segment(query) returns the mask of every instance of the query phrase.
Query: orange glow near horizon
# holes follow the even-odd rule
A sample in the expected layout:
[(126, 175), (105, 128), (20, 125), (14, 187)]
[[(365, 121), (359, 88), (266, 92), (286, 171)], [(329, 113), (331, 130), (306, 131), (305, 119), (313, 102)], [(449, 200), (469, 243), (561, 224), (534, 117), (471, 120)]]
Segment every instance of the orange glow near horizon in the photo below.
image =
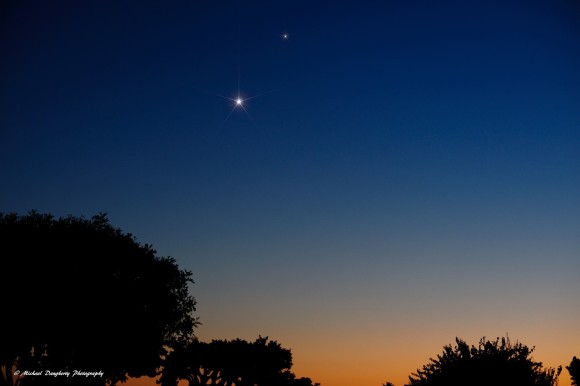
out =
[[(363, 356), (358, 359), (340, 359), (330, 356), (323, 358), (309, 358), (302, 360), (296, 358), (292, 370), (298, 377), (308, 377), (324, 386), (351, 386), (355, 384), (367, 386), (380, 386), (389, 381), (396, 386), (402, 386), (408, 382), (408, 375), (415, 372), (417, 368), (428, 362), (430, 355), (418, 358), (417, 364), (411, 364), (393, 355), (380, 359), (365, 360)], [(558, 386), (571, 386), (570, 376), (565, 367), (572, 360), (563, 356), (559, 359), (542, 361), (545, 366), (556, 368), (561, 363), (563, 368), (558, 382)], [(156, 386), (155, 378), (142, 377), (129, 379), (124, 385), (128, 386)], [(178, 386), (187, 386), (187, 382), (182, 380)]]
[[(402, 386), (408, 382), (408, 376), (442, 351), (444, 345), (454, 344), (455, 334), (442, 334), (437, 338), (426, 330), (413, 332), (411, 329), (381, 334), (379, 329), (374, 329), (370, 327), (335, 335), (330, 329), (326, 335), (317, 337), (289, 333), (277, 338), (272, 335), (268, 339), (277, 340), (283, 347), (291, 349), (293, 357), (293, 366), (291, 370), (299, 377), (308, 377), (324, 386), (351, 386), (355, 384), (363, 386), (380, 386), (389, 381), (398, 386)], [(524, 332), (520, 335), (508, 334), (512, 343), (518, 341), (530, 347), (536, 346), (532, 359), (542, 362), (545, 367), (556, 368), (561, 365), (563, 369), (559, 379), (559, 386), (571, 386), (570, 376), (565, 368), (570, 362), (573, 356), (578, 356), (579, 336), (567, 336), (565, 331), (552, 331), (544, 336), (534, 336)], [(155, 386), (154, 380), (150, 378), (130, 379), (126, 386)], [(476, 344), (481, 336), (457, 335), (469, 344)], [(234, 335), (226, 336), (200, 336), (201, 340), (209, 341), (213, 339), (233, 339)], [(505, 334), (485, 335), (490, 340)], [(258, 337), (254, 336), (239, 336), (243, 339), (252, 340)]]

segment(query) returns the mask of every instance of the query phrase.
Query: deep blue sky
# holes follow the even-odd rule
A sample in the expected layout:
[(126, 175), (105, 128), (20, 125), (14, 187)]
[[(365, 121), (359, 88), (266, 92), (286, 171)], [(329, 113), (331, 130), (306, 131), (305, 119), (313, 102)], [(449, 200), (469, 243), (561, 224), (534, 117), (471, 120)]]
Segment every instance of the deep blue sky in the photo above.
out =
[[(371, 339), (387, 341), (413, 324), (419, 350), (409, 354), (400, 378), (437, 351), (420, 343), (430, 341), (437, 350), (460, 333), (476, 336), (510, 333), (538, 345), (550, 341), (551, 359), (580, 344), (578, 303), (580, 259), (580, 4), (574, 1), (332, 1), (277, 1), (188, 1), (168, 3), (113, 1), (8, 2), (0, 6), (0, 211), (25, 213), (32, 208), (57, 215), (108, 213), (112, 223), (193, 271), (203, 338), (268, 335), (294, 349), (296, 366), (326, 386), (355, 382), (343, 374), (335, 379), (325, 372), (324, 355), (310, 351), (308, 344), (322, 346), (369, 320), (379, 323)], [(522, 328), (541, 304), (551, 321)], [(246, 112), (216, 94), (235, 98), (239, 89), (245, 101)], [(374, 352), (387, 367), (372, 370), (389, 378), (388, 354)], [(339, 349), (327, 355), (338, 368), (343, 367)], [(493, 313), (503, 310), (508, 317), (477, 324)], [(452, 309), (463, 315), (462, 324), (449, 315)], [(432, 317), (414, 326), (427, 309)]]

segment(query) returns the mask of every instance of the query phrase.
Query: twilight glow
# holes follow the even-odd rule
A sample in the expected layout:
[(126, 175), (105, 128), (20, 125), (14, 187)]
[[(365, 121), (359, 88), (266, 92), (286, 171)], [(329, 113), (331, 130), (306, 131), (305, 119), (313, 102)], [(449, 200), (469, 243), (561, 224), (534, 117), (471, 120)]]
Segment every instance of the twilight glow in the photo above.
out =
[[(475, 344), (480, 337), (506, 336), (537, 348), (533, 357), (550, 367), (565, 366), (580, 353), (580, 129), (580, 8), (569, 0), (468, 2), (396, 1), (318, 2), (300, 0), (289, 2), (181, 2), (171, 7), (160, 4), (35, 2), (34, 6), (12, 1), (0, 14), (0, 143), (0, 211), (25, 213), (33, 208), (59, 216), (107, 213), (111, 222), (194, 273), (200, 340), (269, 337), (293, 351), (293, 372), (326, 386), (380, 386), (388, 381), (403, 386), (409, 375), (458, 337)], [(154, 379), (131, 379), (128, 385), (154, 386)], [(559, 386), (570, 386), (569, 374), (563, 369)]]

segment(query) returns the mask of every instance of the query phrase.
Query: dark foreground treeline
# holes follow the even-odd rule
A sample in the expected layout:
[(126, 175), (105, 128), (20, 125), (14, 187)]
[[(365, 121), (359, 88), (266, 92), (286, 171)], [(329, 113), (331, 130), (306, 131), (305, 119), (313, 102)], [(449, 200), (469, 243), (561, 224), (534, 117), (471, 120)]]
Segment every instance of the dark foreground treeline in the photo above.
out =
[[(442, 353), (411, 375), (407, 386), (492, 386), (556, 386), (562, 368), (544, 368), (541, 362), (535, 362), (531, 356), (534, 349), (517, 342), (513, 345), (507, 337), (490, 341), (482, 338), (477, 346), (470, 346), (464, 341), (457, 338), (455, 346), (449, 345), (445, 346)], [(575, 356), (567, 368), (572, 379), (572, 385), (579, 386), (578, 382), (580, 371), (580, 361)], [(391, 382), (387, 382), (382, 386), (394, 386)]]
[[(158, 376), (162, 386), (174, 386), (183, 379), (190, 385), (257, 386), (315, 386), (310, 378), (297, 378), (290, 370), (292, 366), (292, 353), (276, 342), (260, 337), (254, 342), (217, 340), (207, 343), (197, 340), (193, 331), (199, 323), (194, 314), (196, 301), (189, 293), (192, 273), (179, 268), (173, 257), (159, 257), (151, 246), (138, 243), (134, 237), (110, 225), (106, 215), (100, 214), (88, 219), (70, 216), (61, 218), (32, 211), (26, 215), (0, 213), (0, 295), (0, 386), (69, 385), (115, 385), (131, 377)], [(489, 341), (483, 339), (476, 348), (458, 339), (456, 347), (446, 346), (441, 354), (409, 377), (409, 386), (497, 385), (502, 386), (554, 386), (561, 370), (545, 368), (531, 358), (532, 350), (519, 343), (511, 344), (508, 339)], [(575, 358), (567, 368), (575, 385), (578, 385), (580, 361)]]

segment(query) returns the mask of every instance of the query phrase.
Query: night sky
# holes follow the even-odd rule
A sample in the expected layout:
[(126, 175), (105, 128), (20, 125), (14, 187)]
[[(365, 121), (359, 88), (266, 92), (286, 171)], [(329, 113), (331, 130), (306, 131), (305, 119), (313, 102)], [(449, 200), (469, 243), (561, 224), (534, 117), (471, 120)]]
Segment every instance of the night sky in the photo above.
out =
[[(295, 373), (328, 386), (378, 386), (389, 380), (401, 386), (409, 375), (458, 336), (474, 344), (481, 337), (509, 336), (537, 349), (534, 357), (549, 366), (567, 365), (580, 349), (580, 3), (572, 0), (537, 1), (206, 1), (163, 2), (139, 1), (8, 1), (0, 5), (0, 211), (24, 214), (33, 209), (59, 216), (107, 213), (111, 223), (192, 271), (200, 321), (197, 335), (201, 340), (270, 337), (293, 351)], [(570, 385), (564, 369), (559, 384)]]

